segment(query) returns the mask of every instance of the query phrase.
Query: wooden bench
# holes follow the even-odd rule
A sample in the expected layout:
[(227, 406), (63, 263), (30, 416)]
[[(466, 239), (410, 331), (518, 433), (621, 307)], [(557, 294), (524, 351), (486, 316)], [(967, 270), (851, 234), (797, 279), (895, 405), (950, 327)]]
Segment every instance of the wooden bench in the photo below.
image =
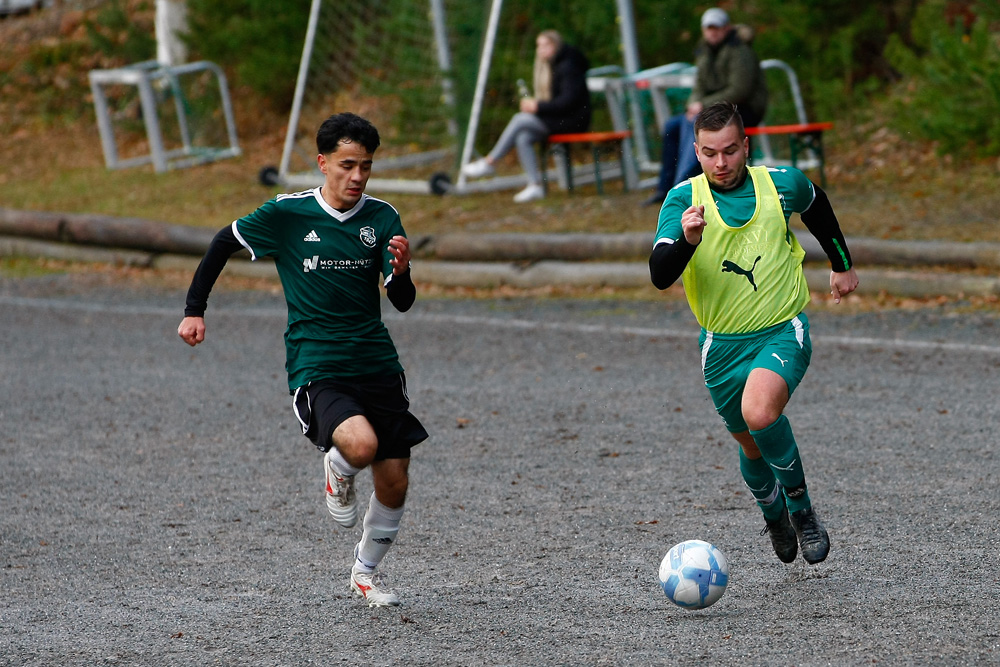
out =
[(626, 153), (623, 142), (632, 137), (632, 132), (628, 130), (621, 131), (611, 131), (576, 133), (554, 134), (548, 136), (547, 140), (540, 143), (541, 169), (544, 189), (548, 188), (545, 164), (548, 153), (555, 146), (562, 146), (566, 149), (561, 151), (562, 159), (562, 165), (567, 175), (567, 188), (569, 192), (573, 192), (572, 167), (570, 157), (570, 146), (577, 144), (586, 144), (590, 146), (592, 151), (596, 187), (599, 194), (603, 194), (603, 182), (600, 170), (600, 151), (603, 145), (616, 143), (622, 166), (624, 190), (628, 191), (628, 180), (625, 175), (626, 163)]
[(822, 133), (833, 128), (833, 122), (819, 122), (815, 123), (749, 127), (745, 130), (747, 136), (772, 135), (788, 135), (790, 140), (791, 164), (796, 167), (800, 153), (806, 150), (811, 150), (816, 156), (819, 163), (820, 177), (822, 187), (826, 187), (824, 168), (824, 156), (822, 142)]

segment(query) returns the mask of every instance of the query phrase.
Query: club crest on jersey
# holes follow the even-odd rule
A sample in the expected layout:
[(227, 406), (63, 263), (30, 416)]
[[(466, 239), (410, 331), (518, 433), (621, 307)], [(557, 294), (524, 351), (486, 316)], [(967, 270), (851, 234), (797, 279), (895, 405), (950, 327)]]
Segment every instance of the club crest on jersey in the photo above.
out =
[(367, 247), (371, 248), (375, 247), (377, 241), (374, 228), (367, 226), (360, 229), (360, 233), (359, 235), (361, 240)]

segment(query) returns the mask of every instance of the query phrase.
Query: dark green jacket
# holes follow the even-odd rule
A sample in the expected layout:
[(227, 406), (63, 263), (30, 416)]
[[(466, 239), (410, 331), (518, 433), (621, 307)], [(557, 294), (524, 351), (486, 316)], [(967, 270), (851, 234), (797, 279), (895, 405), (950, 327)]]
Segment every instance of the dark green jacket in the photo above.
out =
[(766, 111), (768, 98), (766, 83), (758, 57), (750, 45), (742, 40), (735, 27), (718, 46), (713, 48), (703, 41), (696, 52), (697, 77), (689, 101), (700, 102), (705, 106), (721, 101), (733, 102), (739, 107), (746, 127), (760, 124)]

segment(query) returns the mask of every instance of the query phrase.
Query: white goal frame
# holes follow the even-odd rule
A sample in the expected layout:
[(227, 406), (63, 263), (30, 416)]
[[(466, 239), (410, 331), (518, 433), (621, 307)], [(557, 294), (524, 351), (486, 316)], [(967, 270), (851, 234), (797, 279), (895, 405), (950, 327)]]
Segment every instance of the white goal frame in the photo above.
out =
[[(275, 184), (310, 187), (318, 184), (323, 179), (318, 169), (302, 173), (290, 173), (290, 165), (296, 142), (296, 135), (301, 115), (310, 62), (323, 0), (312, 0), (304, 45), (281, 160), (276, 173), (266, 176), (262, 171), (261, 180), (266, 181), (273, 178)], [(429, 0), (436, 49), (437, 63), (443, 76), (442, 84), (444, 104), (454, 107), (454, 99), (450, 78), (451, 58), (447, 40), (444, 5), (444, 0)], [(375, 177), (369, 179), (368, 188), (377, 191), (429, 194), (432, 190), (428, 180), (407, 179), (384, 179)], [(396, 168), (415, 166), (436, 161), (453, 153), (452, 149), (441, 149), (379, 160), (379, 167)], [(453, 120), (449, 125), (449, 131), (454, 135), (458, 133)]]
[[(375, 191), (421, 194), (459, 194), (510, 189), (522, 186), (527, 181), (523, 175), (497, 177), (468, 183), (460, 169), (471, 161), (486, 91), (486, 87), (504, 0), (492, 0), (486, 33), (484, 38), (470, 118), (465, 129), (457, 182), (453, 184), (447, 173), (438, 172), (425, 179), (390, 179), (374, 177), (368, 180), (368, 189)], [(281, 160), (278, 167), (266, 167), (261, 173), (261, 181), (268, 185), (280, 184), (298, 187), (316, 186), (322, 178), (318, 168), (305, 173), (291, 173), (290, 169), (308, 76), (308, 72), (319, 21), (320, 10), (324, 0), (312, 0), (307, 29)], [(452, 69), (446, 26), (444, 0), (428, 0), (437, 54), (437, 64), (441, 72), (444, 103), (454, 109), (455, 104), (450, 76)], [(640, 70), (632, 0), (615, 0), (623, 57), (624, 73), (631, 76)], [(450, 148), (378, 160), (379, 167), (392, 168), (417, 166), (435, 161), (454, 153)], [(608, 100), (616, 130), (626, 129), (629, 123), (622, 99), (609, 96)], [(590, 167), (582, 167), (580, 176), (574, 176), (575, 182), (584, 183), (594, 179)], [(607, 175), (628, 177), (633, 165), (622, 165)], [(634, 137), (641, 155), (646, 155), (645, 140), (641, 132)], [(603, 81), (598, 78), (589, 82), (592, 90), (604, 91)], [(455, 121), (450, 121), (449, 130), (456, 139), (455, 151), (458, 147), (458, 131)], [(638, 106), (630, 104), (633, 118), (642, 117)], [(631, 139), (627, 153), (631, 155)]]

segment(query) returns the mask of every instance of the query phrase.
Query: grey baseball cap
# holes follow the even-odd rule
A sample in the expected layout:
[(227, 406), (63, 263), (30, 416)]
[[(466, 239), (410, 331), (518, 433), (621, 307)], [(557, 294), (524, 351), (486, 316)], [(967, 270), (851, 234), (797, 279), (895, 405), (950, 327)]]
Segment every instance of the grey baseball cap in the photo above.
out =
[(723, 10), (719, 8), (710, 8), (703, 13), (701, 20), (701, 28), (712, 27), (724, 27), (729, 25), (729, 18), (727, 13)]

